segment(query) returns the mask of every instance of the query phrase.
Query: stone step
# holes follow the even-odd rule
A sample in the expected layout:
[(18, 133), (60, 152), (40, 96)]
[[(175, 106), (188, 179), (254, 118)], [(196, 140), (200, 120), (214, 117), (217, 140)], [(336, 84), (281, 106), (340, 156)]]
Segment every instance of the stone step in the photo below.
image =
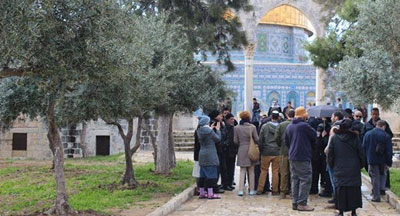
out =
[(194, 147), (175, 147), (175, 151), (194, 151)]
[(177, 142), (193, 142), (194, 144), (195, 140), (196, 139), (187, 137), (185, 138), (181, 137), (177, 138), (175, 136), (174, 141)]
[(394, 132), (393, 134), (394, 136), (392, 137), (396, 138), (400, 138), (400, 132)]
[(194, 143), (192, 142), (176, 142), (174, 143), (175, 147), (194, 147)]
[(180, 131), (175, 131), (174, 129), (173, 134), (176, 135), (186, 135), (184, 134), (194, 135), (194, 130), (190, 130)]

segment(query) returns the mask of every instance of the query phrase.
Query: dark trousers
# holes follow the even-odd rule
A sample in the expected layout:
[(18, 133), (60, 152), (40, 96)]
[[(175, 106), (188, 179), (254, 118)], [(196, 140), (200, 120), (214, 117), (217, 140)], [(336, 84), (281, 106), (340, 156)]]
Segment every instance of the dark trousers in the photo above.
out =
[(330, 180), (329, 175), (326, 168), (326, 161), (324, 158), (320, 158), (312, 161), (312, 183), (310, 191), (312, 193), (318, 193), (319, 189), (319, 183), (320, 181), (320, 185), (324, 188), (325, 192), (330, 193), (332, 193), (332, 186)]
[(318, 193), (319, 189), (319, 185), (320, 175), (321, 177), (321, 182), (323, 181), (322, 176), (322, 174), (324, 170), (322, 164), (322, 160), (320, 159), (315, 159), (317, 160), (312, 160), (312, 182), (311, 186), (310, 193)]
[(323, 174), (324, 174), (323, 177), (325, 180), (324, 191), (327, 193), (333, 193), (332, 184), (330, 179), (329, 174), (327, 170), (325, 170)]
[(210, 179), (202, 178), (198, 178), (198, 181), (197, 182), (198, 188), (213, 188), (217, 183), (217, 179)]
[(372, 190), (373, 194), (373, 199), (378, 200), (380, 200), (380, 191), (385, 191), (386, 187), (386, 173), (387, 173), (383, 165), (369, 165), (369, 169), (368, 173), (371, 179), (371, 181), (373, 188)]
[(311, 188), (312, 174), (312, 169), (311, 162), (309, 161), (290, 161), (291, 180), (292, 182), (292, 194), (293, 192), (292, 202), (293, 204), (302, 205), (307, 205), (308, 198), (310, 189)]
[(226, 160), (227, 179), (227, 185), (231, 187), (234, 181), (235, 165), (236, 160), (236, 156), (231, 156), (227, 155)]
[(219, 167), (218, 169), (219, 175), (221, 179), (221, 184), (225, 186), (230, 185), (227, 173), (227, 170), (226, 157), (224, 153), (220, 153), (219, 155), (218, 153), (219, 163)]

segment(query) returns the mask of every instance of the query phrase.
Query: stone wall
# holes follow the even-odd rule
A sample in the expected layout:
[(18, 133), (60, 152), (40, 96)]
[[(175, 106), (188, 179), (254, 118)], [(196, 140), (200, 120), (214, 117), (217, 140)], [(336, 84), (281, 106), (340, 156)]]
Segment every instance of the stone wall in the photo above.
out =
[[(0, 159), (15, 158), (51, 159), (52, 155), (48, 145), (47, 132), (47, 128), (45, 124), (37, 119), (33, 121), (21, 118), (16, 121), (11, 129), (0, 132)], [(86, 136), (84, 141), (87, 149), (87, 156), (96, 156), (96, 136), (110, 136), (110, 155), (116, 154), (124, 152), (124, 148), (123, 141), (116, 126), (109, 125), (100, 119), (96, 121), (87, 122)], [(60, 133), (64, 150), (64, 154), (66, 158), (78, 158), (83, 156), (81, 139), (82, 131), (82, 125), (80, 125), (66, 127), (61, 129)], [(173, 126), (175, 130), (183, 131), (188, 130), (193, 130), (197, 124), (196, 118), (191, 115), (183, 114), (179, 114), (174, 117), (174, 122)], [(13, 133), (27, 133), (27, 151), (12, 151), (12, 141)], [(141, 150), (152, 150), (152, 148), (150, 136), (143, 127), (141, 135)], [(152, 117), (142, 122), (147, 125), (157, 137), (158, 120), (157, 118)], [(134, 119), (134, 128), (131, 146), (132, 147), (136, 139), (137, 119)], [(124, 130), (127, 131), (127, 122), (123, 121), (121, 124)]]
[[(12, 128), (8, 130), (4, 130), (0, 132), (0, 159), (12, 158), (17, 159), (27, 158), (36, 159), (46, 159), (51, 158), (52, 154), (49, 147), (47, 136), (47, 128), (38, 119), (30, 120), (26, 118), (22, 117), (17, 119), (14, 123)], [(12, 150), (13, 133), (27, 133), (27, 151), (18, 151)]]
[(65, 128), (64, 127), (61, 131), (61, 137), (63, 145), (65, 157), (69, 158), (73, 158), (82, 157), (82, 151), (80, 141), (81, 129), (77, 129), (75, 125)]

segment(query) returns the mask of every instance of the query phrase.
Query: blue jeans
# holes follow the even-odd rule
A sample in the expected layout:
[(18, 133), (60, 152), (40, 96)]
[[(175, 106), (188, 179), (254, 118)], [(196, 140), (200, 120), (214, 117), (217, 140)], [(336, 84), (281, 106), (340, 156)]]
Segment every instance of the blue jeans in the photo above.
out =
[(332, 168), (328, 165), (327, 164), (327, 168), (329, 175), (329, 177), (331, 182), (334, 198), (336, 194), (336, 189), (334, 179), (334, 172)]
[(253, 112), (252, 121), (253, 122), (257, 121), (258, 123), (260, 120), (260, 112)]

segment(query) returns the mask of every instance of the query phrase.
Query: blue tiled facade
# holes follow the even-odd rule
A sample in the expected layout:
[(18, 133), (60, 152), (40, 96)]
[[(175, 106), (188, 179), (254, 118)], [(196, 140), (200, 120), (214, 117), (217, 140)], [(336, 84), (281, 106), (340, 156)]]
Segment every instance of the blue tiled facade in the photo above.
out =
[[(264, 112), (270, 106), (273, 100), (278, 100), (280, 105), (284, 107), (289, 100), (296, 106), (306, 106), (307, 102), (315, 103), (316, 79), (316, 68), (310, 63), (305, 61), (305, 51), (302, 47), (305, 40), (307, 40), (308, 34), (304, 29), (293, 27), (270, 25), (259, 25), (255, 37), (256, 46), (254, 52), (253, 95), (260, 100)], [(227, 82), (228, 87), (236, 93), (233, 103), (232, 112), (236, 113), (244, 110), (244, 99), (245, 95), (244, 88), (244, 55), (242, 51), (234, 51), (231, 54), (235, 67), (234, 71), (225, 75), (223, 79)], [(218, 65), (214, 64), (212, 66), (217, 69)], [(209, 58), (210, 62), (215, 59)]]

